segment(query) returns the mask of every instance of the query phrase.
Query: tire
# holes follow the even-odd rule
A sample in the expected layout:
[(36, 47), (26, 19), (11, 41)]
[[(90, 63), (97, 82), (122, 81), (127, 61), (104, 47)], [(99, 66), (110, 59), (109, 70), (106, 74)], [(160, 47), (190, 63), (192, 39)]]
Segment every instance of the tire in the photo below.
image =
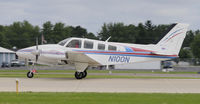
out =
[(82, 79), (83, 77), (83, 72), (75, 72), (75, 78), (78, 79)]
[(34, 73), (29, 71), (27, 74), (28, 79), (29, 78), (33, 78), (34, 74)]
[(84, 79), (87, 75), (87, 72), (86, 69), (83, 73), (82, 79), (83, 77)]

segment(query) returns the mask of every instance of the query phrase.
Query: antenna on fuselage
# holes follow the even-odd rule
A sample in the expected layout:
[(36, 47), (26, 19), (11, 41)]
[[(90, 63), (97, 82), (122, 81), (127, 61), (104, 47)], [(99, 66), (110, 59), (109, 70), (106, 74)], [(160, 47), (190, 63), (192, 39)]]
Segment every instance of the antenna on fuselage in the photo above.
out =
[(110, 37), (104, 42), (108, 42), (111, 37), (110, 35)]

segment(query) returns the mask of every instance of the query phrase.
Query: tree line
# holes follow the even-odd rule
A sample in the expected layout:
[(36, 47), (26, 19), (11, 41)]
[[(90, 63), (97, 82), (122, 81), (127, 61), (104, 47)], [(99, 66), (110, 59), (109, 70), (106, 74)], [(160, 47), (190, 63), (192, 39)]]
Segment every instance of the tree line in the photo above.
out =
[[(166, 34), (164, 34), (167, 30), (171, 24), (161, 24), (157, 25), (153, 24), (150, 20), (148, 20), (144, 23), (140, 23), (136, 25), (132, 24), (127, 25), (123, 23), (104, 23), (99, 32), (96, 34), (89, 32), (84, 28), (80, 26), (73, 26), (65, 25), (64, 23), (60, 22), (53, 24), (49, 21), (45, 22), (42, 26), (42, 27), (32, 25), (28, 21), (16, 22), (12, 23), (14, 24), (4, 26), (0, 24), (0, 46), (3, 47), (10, 49), (14, 46), (15, 46), (19, 49), (35, 45), (36, 39), (36, 37), (41, 37), (42, 33), (45, 38), (48, 44), (52, 44), (57, 43), (62, 40), (69, 37), (77, 37), (94, 39), (99, 40), (105, 40), (111, 36), (111, 39), (108, 41), (117, 42), (131, 43), (140, 44), (155, 44)], [(200, 31), (198, 30), (195, 31), (189, 30), (184, 41), (180, 54), (181, 59), (182, 58), (190, 58), (194, 57), (196, 58), (200, 58)]]

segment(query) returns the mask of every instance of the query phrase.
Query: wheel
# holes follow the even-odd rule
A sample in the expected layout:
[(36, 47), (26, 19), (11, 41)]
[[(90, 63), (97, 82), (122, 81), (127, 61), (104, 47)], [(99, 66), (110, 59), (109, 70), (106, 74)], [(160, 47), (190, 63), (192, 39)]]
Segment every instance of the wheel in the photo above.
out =
[(29, 71), (27, 74), (28, 79), (29, 78), (33, 78), (34, 74), (34, 73)]
[(87, 72), (86, 69), (83, 73), (83, 77), (81, 78), (85, 78), (87, 76)]
[(75, 72), (75, 78), (78, 79), (82, 79), (83, 77), (83, 72)]

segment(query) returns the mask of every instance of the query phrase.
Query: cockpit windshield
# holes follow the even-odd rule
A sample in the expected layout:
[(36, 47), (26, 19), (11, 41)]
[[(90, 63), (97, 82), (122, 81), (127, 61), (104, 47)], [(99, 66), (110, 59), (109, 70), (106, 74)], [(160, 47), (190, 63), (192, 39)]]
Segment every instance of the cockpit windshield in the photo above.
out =
[(72, 38), (68, 38), (64, 40), (63, 40), (58, 43), (59, 45), (63, 46)]

